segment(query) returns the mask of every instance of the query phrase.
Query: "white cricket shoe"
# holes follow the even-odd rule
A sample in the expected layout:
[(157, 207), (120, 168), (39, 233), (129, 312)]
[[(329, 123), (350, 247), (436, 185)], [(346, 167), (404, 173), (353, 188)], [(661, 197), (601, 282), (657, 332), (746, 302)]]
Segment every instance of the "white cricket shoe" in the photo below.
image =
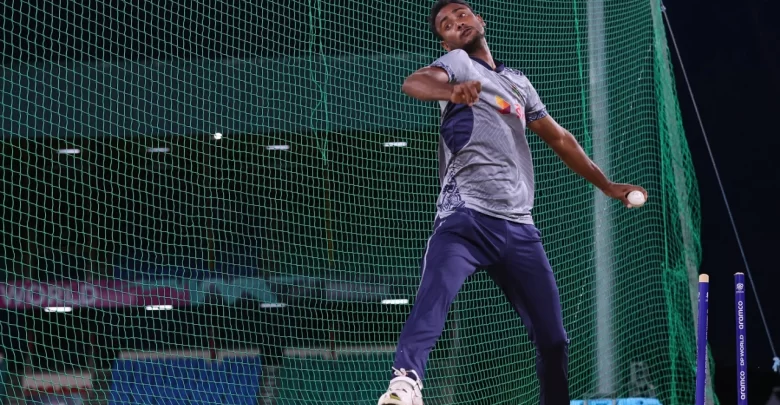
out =
[(422, 385), (419, 381), (419, 378), (415, 379), (406, 376), (409, 373), (414, 373), (415, 378), (418, 374), (413, 370), (397, 369), (393, 368), (396, 377), (390, 381), (388, 390), (380, 398), (377, 405), (423, 405), (422, 397), (421, 393)]

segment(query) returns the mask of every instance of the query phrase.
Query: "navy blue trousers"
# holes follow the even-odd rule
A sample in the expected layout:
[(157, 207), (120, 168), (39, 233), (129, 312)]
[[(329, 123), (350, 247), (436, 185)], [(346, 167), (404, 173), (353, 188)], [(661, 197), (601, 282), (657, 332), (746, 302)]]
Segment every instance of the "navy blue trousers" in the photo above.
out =
[(540, 386), (541, 405), (569, 405), (568, 374), (568, 338), (563, 325), (559, 293), (551, 267), (542, 245), (540, 231), (533, 225), (521, 224), (495, 218), (465, 208), (461, 208), (444, 219), (437, 219), (423, 258), (420, 284), (414, 304), (400, 335), (395, 356), (394, 367), (398, 369), (415, 370), (419, 378), (423, 379), (429, 355), (443, 331), (448, 312), (457, 294), (466, 280), (479, 269), (485, 270), (501, 289), (513, 308), (521, 318), (530, 339), (536, 346), (536, 370)]

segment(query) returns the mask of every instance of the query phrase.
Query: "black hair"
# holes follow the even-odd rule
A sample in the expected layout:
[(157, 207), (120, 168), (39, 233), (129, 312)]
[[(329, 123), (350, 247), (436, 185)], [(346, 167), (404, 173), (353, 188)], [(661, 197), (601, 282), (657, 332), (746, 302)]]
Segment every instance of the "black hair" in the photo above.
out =
[(473, 12), (473, 10), (469, 4), (464, 0), (436, 0), (431, 9), (431, 12), (428, 19), (430, 28), (433, 34), (439, 39), (443, 39), (438, 30), (436, 24), (436, 18), (441, 9), (450, 4), (457, 4), (462, 5), (466, 7)]

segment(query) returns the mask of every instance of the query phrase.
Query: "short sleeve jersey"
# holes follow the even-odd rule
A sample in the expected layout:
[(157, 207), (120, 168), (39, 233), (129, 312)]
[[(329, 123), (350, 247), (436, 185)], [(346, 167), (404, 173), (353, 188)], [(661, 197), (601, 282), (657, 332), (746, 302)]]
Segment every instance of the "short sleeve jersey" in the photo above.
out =
[(446, 101), (441, 101), (441, 120), (439, 144), (440, 179), (441, 189), (437, 204), (437, 216), (444, 218), (461, 206), (492, 216), (515, 222), (533, 224), (531, 215), (534, 199), (534, 173), (531, 154), (525, 134), (527, 124), (547, 116), (546, 108), (527, 77), (520, 71), (508, 68), (497, 61), (495, 70), (484, 62), (471, 57), (464, 50), (452, 50), (430, 65), (446, 70), (452, 84), (470, 81), (481, 81), (482, 89), (478, 101), (471, 107)]

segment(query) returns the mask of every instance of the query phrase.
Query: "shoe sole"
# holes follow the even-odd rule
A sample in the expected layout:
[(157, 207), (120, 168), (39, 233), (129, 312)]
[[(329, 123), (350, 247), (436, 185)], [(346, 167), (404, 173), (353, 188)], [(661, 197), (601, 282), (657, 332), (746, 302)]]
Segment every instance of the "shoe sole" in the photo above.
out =
[(399, 396), (395, 394), (389, 394), (388, 396), (389, 398), (384, 400), (383, 402), (378, 403), (378, 405), (404, 405), (404, 404)]

